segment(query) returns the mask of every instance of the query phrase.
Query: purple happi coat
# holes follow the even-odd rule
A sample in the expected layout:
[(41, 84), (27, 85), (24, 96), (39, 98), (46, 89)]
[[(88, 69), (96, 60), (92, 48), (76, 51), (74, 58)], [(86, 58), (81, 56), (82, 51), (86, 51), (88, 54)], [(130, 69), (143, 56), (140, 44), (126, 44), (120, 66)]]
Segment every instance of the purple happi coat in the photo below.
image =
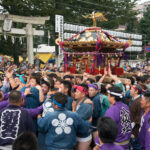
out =
[(117, 124), (118, 128), (118, 134), (116, 139), (115, 142), (120, 143), (124, 141), (129, 140), (131, 136), (132, 127), (131, 126), (130, 114), (129, 107), (125, 104), (121, 102), (117, 102), (113, 105), (106, 111), (105, 116), (111, 117)]
[[(99, 150), (124, 150), (122, 147), (113, 143), (104, 143), (102, 146), (101, 145)], [(97, 142), (98, 138), (96, 138), (95, 142)]]
[[(116, 138), (115, 142), (120, 143), (124, 142), (125, 141), (130, 139), (131, 135), (132, 128), (131, 125), (130, 114), (129, 107), (125, 104), (121, 102), (117, 102), (113, 105), (106, 111), (105, 116), (107, 116), (111, 118), (117, 123), (118, 129), (118, 134)], [(125, 150), (129, 148), (129, 144), (125, 144), (127, 145), (121, 145), (121, 147)], [(95, 139), (95, 142), (98, 146), (99, 144), (99, 142), (98, 137), (96, 141)]]
[(139, 131), (139, 139), (141, 146), (141, 150), (150, 150), (150, 110), (145, 116), (143, 112), (143, 114), (141, 119), (141, 123)]
[(12, 145), (13, 142), (17, 137), (19, 135), (23, 132), (25, 131), (29, 131), (33, 132), (33, 122), (31, 117), (27, 111), (22, 109), (21, 107), (14, 105), (9, 105), (9, 106), (4, 108), (1, 110), (0, 111), (0, 146), (7, 145)]
[(111, 143), (107, 143), (103, 144), (100, 148), (100, 150), (124, 150), (121, 146)]

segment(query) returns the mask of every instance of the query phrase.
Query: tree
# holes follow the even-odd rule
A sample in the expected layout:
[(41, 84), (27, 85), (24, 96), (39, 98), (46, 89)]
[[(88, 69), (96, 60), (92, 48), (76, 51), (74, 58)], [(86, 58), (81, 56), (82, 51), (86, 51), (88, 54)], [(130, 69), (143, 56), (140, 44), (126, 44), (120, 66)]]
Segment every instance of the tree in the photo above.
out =
[(149, 44), (147, 43), (150, 42), (150, 6), (146, 8), (148, 9), (147, 10), (144, 14), (142, 19), (140, 20), (139, 27), (138, 29), (141, 34), (145, 36), (145, 41), (146, 39), (145, 44)]
[(109, 29), (114, 29), (121, 25), (127, 24), (129, 21), (136, 17), (136, 13), (133, 9), (137, 0), (125, 0), (127, 1), (121, 0), (117, 1), (111, 0), (71, 0), (66, 2), (62, 0), (59, 0), (55, 1), (56, 8), (55, 12), (64, 16), (65, 16), (65, 21), (67, 22), (71, 22), (88, 25), (92, 26), (92, 20), (88, 19), (88, 20), (85, 19), (81, 16), (90, 13), (92, 13), (92, 11), (98, 12), (98, 11), (103, 13), (105, 14), (107, 13), (106, 17), (108, 18), (108, 22), (98, 23), (99, 26)]
[[(143, 36), (143, 46), (145, 47), (150, 41), (150, 6), (148, 6), (146, 11), (143, 16), (143, 17), (140, 21), (138, 29), (139, 33), (141, 33)], [(150, 54), (148, 53), (146, 53), (146, 57), (147, 59), (150, 58)]]

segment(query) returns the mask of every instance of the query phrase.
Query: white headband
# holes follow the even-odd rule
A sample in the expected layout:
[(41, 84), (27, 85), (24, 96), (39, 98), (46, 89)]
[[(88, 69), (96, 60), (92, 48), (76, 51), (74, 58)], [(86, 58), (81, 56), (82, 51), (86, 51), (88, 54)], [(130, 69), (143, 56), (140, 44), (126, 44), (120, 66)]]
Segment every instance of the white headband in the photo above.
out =
[(107, 92), (115, 96), (119, 96), (121, 98), (123, 98), (122, 92), (121, 94), (113, 92), (110, 92), (108, 89)]

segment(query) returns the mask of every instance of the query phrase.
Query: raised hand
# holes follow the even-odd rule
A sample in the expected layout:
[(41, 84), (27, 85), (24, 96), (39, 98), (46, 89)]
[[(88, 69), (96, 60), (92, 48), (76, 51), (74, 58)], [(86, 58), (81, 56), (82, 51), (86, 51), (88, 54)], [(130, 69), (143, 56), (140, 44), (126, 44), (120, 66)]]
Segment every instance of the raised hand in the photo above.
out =
[(108, 75), (111, 76), (112, 76), (112, 70), (111, 72), (110, 62), (108, 65)]
[(9, 69), (8, 67), (8, 70), (4, 73), (6, 73), (6, 77), (9, 78), (11, 78), (13, 76), (13, 72), (14, 72), (11, 66)]
[(24, 95), (27, 95), (25, 96), (30, 95), (32, 94), (30, 90), (32, 90), (30, 88), (26, 88), (25, 91)]
[(108, 72), (107, 71), (105, 67), (104, 69), (104, 75), (106, 76)]

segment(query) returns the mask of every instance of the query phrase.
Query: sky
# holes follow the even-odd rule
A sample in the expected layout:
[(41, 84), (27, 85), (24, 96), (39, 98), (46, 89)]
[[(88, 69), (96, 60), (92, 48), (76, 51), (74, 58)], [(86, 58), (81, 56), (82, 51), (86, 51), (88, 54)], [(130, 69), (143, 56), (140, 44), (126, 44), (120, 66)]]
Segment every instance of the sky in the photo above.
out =
[(138, 0), (138, 2), (139, 4), (147, 1), (150, 1), (150, 0)]

